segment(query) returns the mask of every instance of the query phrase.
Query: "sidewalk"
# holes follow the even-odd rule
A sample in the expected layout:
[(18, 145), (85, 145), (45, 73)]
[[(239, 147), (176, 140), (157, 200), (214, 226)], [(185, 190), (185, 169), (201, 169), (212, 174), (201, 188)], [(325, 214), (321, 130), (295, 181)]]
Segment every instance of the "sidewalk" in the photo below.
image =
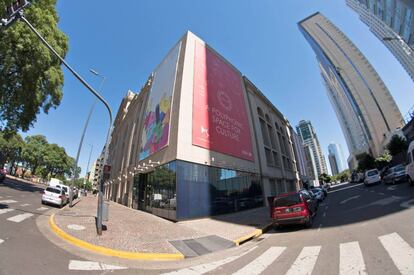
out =
[[(101, 236), (97, 236), (95, 222), (97, 197), (84, 197), (72, 208), (66, 207), (56, 213), (52, 219), (56, 226), (51, 225), (53, 232), (61, 231), (69, 237), (63, 238), (76, 246), (80, 241), (84, 244), (82, 248), (86, 248), (95, 252), (122, 258), (122, 253), (136, 253), (137, 257), (128, 257), (139, 259), (181, 259), (185, 257), (197, 256), (231, 247), (239, 244), (239, 242), (262, 234), (261, 228), (266, 227), (270, 222), (268, 209), (264, 207), (232, 214), (175, 223), (142, 211), (131, 209), (110, 201), (109, 212), (109, 221), (103, 222), (107, 229)], [(101, 252), (107, 249), (121, 252), (109, 254)], [(139, 257), (139, 253), (143, 253), (144, 257)], [(165, 257), (166, 254), (171, 258)]]

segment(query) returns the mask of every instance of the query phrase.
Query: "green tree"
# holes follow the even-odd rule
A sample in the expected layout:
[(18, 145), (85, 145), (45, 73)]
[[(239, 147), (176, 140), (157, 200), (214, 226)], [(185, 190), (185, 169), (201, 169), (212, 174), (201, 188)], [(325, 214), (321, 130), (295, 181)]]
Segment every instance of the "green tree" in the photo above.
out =
[(320, 175), (319, 176), (319, 181), (320, 179), (323, 183), (327, 183), (331, 182), (331, 176), (327, 175), (329, 174), (323, 173)]
[[(62, 88), (64, 79), (60, 62), (42, 43), (34, 33), (22, 21), (17, 21), (8, 29), (0, 28), (0, 128), (8, 130), (21, 130), (26, 131), (32, 126), (41, 110), (47, 114), (51, 107), (56, 108), (60, 103), (62, 96)], [(32, 5), (25, 10), (25, 16), (63, 58), (69, 49), (66, 35), (60, 31), (57, 24), (59, 20), (56, 10), (56, 0), (31, 0)], [(4, 11), (5, 6), (12, 1), (6, 0), (0, 0), (0, 12)]]
[(15, 173), (15, 169), (16, 163), (17, 162), (21, 160), (21, 154), (25, 144), (22, 138), (19, 134), (15, 133), (7, 134), (0, 132), (0, 151), (2, 155), (0, 158), (0, 167), (3, 167), (6, 162), (11, 163), (12, 168), (11, 170), (13, 174)]
[(357, 170), (361, 172), (367, 170), (376, 168), (375, 161), (375, 159), (370, 155), (366, 153), (362, 153), (362, 154), (356, 156), (356, 158), (358, 162), (358, 168)]
[(384, 153), (375, 159), (375, 166), (380, 170), (381, 170), (389, 164), (392, 159), (392, 157), (388, 151), (386, 150)]
[(70, 168), (71, 163), (69, 157), (66, 153), (65, 148), (61, 147), (56, 144), (48, 144), (46, 152), (43, 159), (43, 165), (44, 165), (42, 177), (44, 178), (51, 177), (59, 177), (61, 178), (70, 171), (71, 167)]
[(406, 152), (408, 148), (408, 144), (405, 138), (402, 137), (398, 135), (393, 135), (390, 141), (386, 146), (389, 152), (392, 156), (395, 156), (402, 152), (404, 153)]
[(22, 160), (26, 168), (31, 170), (32, 175), (38, 175), (38, 168), (44, 166), (44, 158), (47, 153), (48, 143), (44, 135), (35, 135), (33, 136), (28, 136), (25, 138), (26, 144), (22, 151)]

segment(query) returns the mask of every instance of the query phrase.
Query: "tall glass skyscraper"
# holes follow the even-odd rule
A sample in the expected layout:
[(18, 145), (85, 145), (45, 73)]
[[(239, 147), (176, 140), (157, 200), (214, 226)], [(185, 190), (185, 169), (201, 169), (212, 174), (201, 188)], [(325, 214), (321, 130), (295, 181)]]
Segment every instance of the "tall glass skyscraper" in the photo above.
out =
[(373, 34), (384, 43), (384, 44), (397, 59), (414, 81), (414, 1), (410, 0), (346, 0), (347, 5), (359, 14), (361, 21), (365, 23), (370, 29)]
[(332, 173), (334, 175), (339, 173), (346, 169), (346, 167), (344, 163), (344, 158), (341, 146), (340, 145), (335, 143), (332, 143), (328, 145), (328, 149), (329, 155), (328, 155)]
[(310, 157), (313, 158), (316, 171), (317, 175), (315, 175), (315, 179), (318, 179), (318, 176), (324, 173), (328, 174), (328, 172), (324, 156), (322, 152), (320, 144), (315, 131), (310, 121), (301, 120), (297, 126), (296, 125), (297, 132), (301, 137), (305, 147), (309, 147), (310, 151)]
[(400, 112), (394, 100), (382, 80), (368, 61), (352, 42), (332, 23), (320, 13), (316, 13), (297, 23), (300, 30), (315, 52), (319, 67), (326, 87), (327, 93), (335, 111), (345, 137), (350, 153), (348, 162), (351, 169), (355, 168), (357, 156), (362, 153), (370, 153), (374, 158), (383, 153), (385, 139), (396, 129), (402, 127), (404, 123)]

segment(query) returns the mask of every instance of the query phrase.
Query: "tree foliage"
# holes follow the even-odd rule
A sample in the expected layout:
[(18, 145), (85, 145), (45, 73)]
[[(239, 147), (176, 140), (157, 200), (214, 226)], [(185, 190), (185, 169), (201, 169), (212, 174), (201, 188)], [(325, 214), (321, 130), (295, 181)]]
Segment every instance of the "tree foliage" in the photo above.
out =
[(324, 173), (323, 172), (320, 176), (319, 174), (319, 180), (323, 182), (323, 183), (327, 183), (331, 182), (331, 178), (328, 174)]
[(357, 170), (362, 172), (367, 170), (376, 168), (375, 159), (370, 155), (366, 153), (363, 153), (357, 156), (356, 157), (358, 161), (358, 168)]
[[(62, 180), (73, 175), (75, 161), (73, 157), (68, 156), (64, 148), (56, 144), (49, 144), (45, 136), (41, 135), (28, 136), (23, 140), (19, 134), (7, 135), (0, 131), (0, 152), (2, 153), (4, 161), (0, 165), (0, 169), (4, 164), (5, 162), (10, 163), (14, 166), (19, 163), (23, 170), (23, 175), (26, 170), (30, 170), (32, 175), (36, 175), (45, 179), (47, 178), (54, 177), (62, 179)], [(77, 175), (79, 175), (81, 170), (80, 167), (77, 167)]]
[[(0, 29), (0, 129), (26, 131), (32, 126), (41, 110), (47, 113), (51, 107), (56, 108), (60, 103), (62, 96), (62, 88), (64, 79), (60, 61), (46, 48), (34, 33), (22, 21), (18, 21), (6, 29)], [(25, 16), (63, 58), (68, 50), (68, 40), (65, 34), (60, 31), (57, 24), (59, 20), (56, 10), (56, 0), (31, 0), (32, 5), (25, 10)], [(5, 6), (12, 1), (6, 0), (0, 0), (0, 12), (3, 13)]]
[(386, 146), (389, 152), (392, 156), (395, 156), (402, 152), (404, 153), (406, 152), (408, 148), (408, 144), (405, 138), (402, 137), (398, 135), (393, 135), (390, 141)]
[(24, 148), (25, 144), (21, 136), (17, 133), (7, 134), (0, 132), (0, 167), (3, 167), (6, 162), (12, 164), (12, 167), (15, 167), (16, 162), (20, 161), (23, 148)]
[(332, 181), (337, 181), (344, 182), (348, 181), (350, 177), (350, 173), (349, 169), (347, 169), (331, 177)]

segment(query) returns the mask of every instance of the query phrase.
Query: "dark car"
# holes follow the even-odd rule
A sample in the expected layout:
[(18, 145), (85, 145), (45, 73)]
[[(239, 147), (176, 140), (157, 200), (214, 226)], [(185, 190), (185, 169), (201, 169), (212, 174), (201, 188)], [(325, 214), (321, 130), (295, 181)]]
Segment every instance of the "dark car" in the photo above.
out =
[(317, 202), (310, 195), (307, 190), (302, 190), (295, 192), (283, 193), (274, 198), (271, 207), (271, 216), (273, 224), (276, 229), (282, 225), (303, 224), (307, 227), (312, 227), (312, 220), (316, 213), (317, 209)]
[(6, 173), (6, 169), (0, 169), (0, 182), (3, 182), (6, 177), (7, 171)]
[(395, 184), (399, 182), (402, 182), (406, 180), (406, 177), (405, 166), (401, 165), (397, 165), (388, 169), (387, 171), (384, 175), (382, 179), (382, 181), (386, 184)]

